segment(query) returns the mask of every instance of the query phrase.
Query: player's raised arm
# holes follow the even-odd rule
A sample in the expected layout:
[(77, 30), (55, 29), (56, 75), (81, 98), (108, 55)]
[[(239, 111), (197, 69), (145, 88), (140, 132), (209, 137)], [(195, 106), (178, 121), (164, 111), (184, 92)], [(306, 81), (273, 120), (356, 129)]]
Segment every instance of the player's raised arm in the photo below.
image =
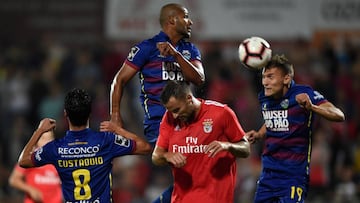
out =
[(110, 121), (102, 121), (100, 125), (100, 131), (107, 131), (115, 133), (124, 137), (128, 139), (134, 140), (136, 143), (136, 148), (134, 152), (133, 151), (134, 154), (145, 155), (151, 153), (152, 148), (151, 146), (146, 140), (135, 134), (130, 132), (123, 128), (115, 124), (114, 122)]
[(296, 100), (299, 104), (302, 107), (312, 111), (331, 121), (341, 122), (345, 120), (345, 118), (344, 114), (340, 109), (336, 107), (330, 102), (326, 102), (319, 105), (312, 104), (312, 103), (307, 93), (302, 93), (297, 95), (296, 96)]
[(201, 61), (197, 60), (195, 60), (191, 62), (189, 60), (185, 59), (183, 55), (178, 51), (168, 42), (159, 42), (158, 44), (157, 42), (157, 47), (159, 50), (161, 55), (166, 56), (170, 55), (174, 57), (178, 64), (179, 64), (185, 79), (187, 81), (191, 82), (196, 85), (200, 85), (204, 83), (205, 81), (205, 76), (203, 67)]
[(191, 62), (187, 60), (179, 53), (178, 52), (175, 56), (176, 61), (178, 62), (182, 70), (185, 80), (189, 81), (198, 86), (204, 83), (205, 81), (205, 76), (203, 67), (201, 62), (196, 60), (192, 62)]
[(28, 142), (25, 146), (20, 155), (19, 158), (18, 162), (21, 167), (27, 168), (32, 167), (34, 166), (32, 160), (31, 161), (32, 154), (39, 139), (43, 134), (50, 131), (54, 129), (56, 125), (56, 121), (52, 119), (48, 118), (44, 118), (40, 123), (38, 127), (34, 132), (32, 136)]

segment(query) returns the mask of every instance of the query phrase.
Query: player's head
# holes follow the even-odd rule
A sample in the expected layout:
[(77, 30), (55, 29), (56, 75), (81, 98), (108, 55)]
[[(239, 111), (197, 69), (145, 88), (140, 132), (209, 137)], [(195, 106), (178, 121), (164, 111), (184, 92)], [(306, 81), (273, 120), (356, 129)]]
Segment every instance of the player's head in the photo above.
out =
[(163, 90), (160, 98), (162, 103), (169, 112), (171, 112), (174, 118), (177, 119), (184, 121), (189, 121), (193, 119), (195, 114), (195, 108), (193, 100), (194, 98), (192, 94), (191, 89), (189, 83), (181, 81), (169, 81)]
[(191, 26), (193, 23), (189, 16), (188, 10), (183, 6), (179, 4), (173, 3), (169, 4), (167, 4), (162, 7), (160, 13), (159, 21), (162, 28), (168, 35), (172, 35), (174, 34), (182, 36), (184, 38), (189, 38), (191, 35)]
[(90, 96), (85, 90), (76, 88), (67, 93), (64, 104), (65, 109), (65, 113), (72, 125), (77, 126), (83, 126), (88, 124), (89, 117), (91, 112), (92, 100)]
[(284, 55), (274, 55), (267, 65), (263, 68), (262, 75), (262, 83), (264, 87), (265, 96), (271, 96), (277, 98), (279, 98), (283, 96), (287, 91), (290, 86), (294, 76), (294, 71), (293, 66)]

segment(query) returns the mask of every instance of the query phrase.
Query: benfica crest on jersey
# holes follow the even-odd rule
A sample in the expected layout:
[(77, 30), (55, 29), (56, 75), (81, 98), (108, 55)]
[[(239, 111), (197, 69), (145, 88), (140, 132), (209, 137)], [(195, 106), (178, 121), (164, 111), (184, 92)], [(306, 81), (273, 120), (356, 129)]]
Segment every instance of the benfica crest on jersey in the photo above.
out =
[(203, 129), (205, 133), (209, 133), (213, 131), (212, 130), (213, 123), (212, 119), (204, 119), (203, 124)]

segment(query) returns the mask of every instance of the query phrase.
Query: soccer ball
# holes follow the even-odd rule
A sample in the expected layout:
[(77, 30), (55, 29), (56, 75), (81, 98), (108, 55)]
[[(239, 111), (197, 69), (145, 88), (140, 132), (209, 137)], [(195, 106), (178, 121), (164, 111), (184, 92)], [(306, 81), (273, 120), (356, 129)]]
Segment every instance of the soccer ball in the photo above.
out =
[(238, 51), (238, 52), (240, 60), (245, 66), (246, 67), (253, 70), (259, 70), (263, 68), (270, 60), (271, 59), (272, 51), (270, 48), (270, 44), (264, 39), (260, 37), (254, 37), (256, 36), (245, 39), (239, 46)]

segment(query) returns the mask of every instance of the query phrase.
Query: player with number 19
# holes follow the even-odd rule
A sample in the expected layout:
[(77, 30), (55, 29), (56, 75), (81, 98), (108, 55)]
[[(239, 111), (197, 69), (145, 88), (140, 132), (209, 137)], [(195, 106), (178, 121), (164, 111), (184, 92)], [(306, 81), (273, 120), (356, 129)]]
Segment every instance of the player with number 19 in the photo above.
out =
[(271, 203), (275, 202), (298, 203), (303, 203), (307, 195), (309, 181), (311, 149), (312, 131), (314, 116), (318, 115), (328, 120), (339, 122), (344, 121), (345, 117), (342, 111), (336, 107), (322, 95), (307, 85), (296, 84), (294, 80), (294, 71), (293, 66), (285, 56), (275, 55), (267, 64), (262, 71), (262, 79), (263, 89), (259, 95), (259, 100), (264, 121), (263, 125), (258, 131), (252, 130), (246, 133), (248, 140), (252, 143), (259, 139), (265, 138), (265, 143), (262, 156), (262, 172), (258, 182), (254, 203)]
[(54, 129), (56, 125), (55, 120), (47, 118), (43, 119), (24, 148), (19, 158), (19, 165), (24, 168), (37, 167), (47, 164), (54, 165), (61, 179), (64, 199), (66, 203), (85, 202), (112, 202), (111, 189), (112, 181), (111, 177), (112, 161), (115, 157), (134, 154), (147, 154), (151, 152), (151, 146), (147, 141), (109, 121), (103, 121), (100, 125), (100, 132), (89, 129), (89, 118), (91, 110), (91, 98), (86, 91), (79, 89), (74, 89), (67, 94), (65, 98), (65, 108), (64, 113), (67, 119), (69, 125), (69, 129), (64, 137), (60, 139), (56, 139), (48, 143), (44, 146), (34, 151), (34, 146), (38, 139), (44, 134)]

